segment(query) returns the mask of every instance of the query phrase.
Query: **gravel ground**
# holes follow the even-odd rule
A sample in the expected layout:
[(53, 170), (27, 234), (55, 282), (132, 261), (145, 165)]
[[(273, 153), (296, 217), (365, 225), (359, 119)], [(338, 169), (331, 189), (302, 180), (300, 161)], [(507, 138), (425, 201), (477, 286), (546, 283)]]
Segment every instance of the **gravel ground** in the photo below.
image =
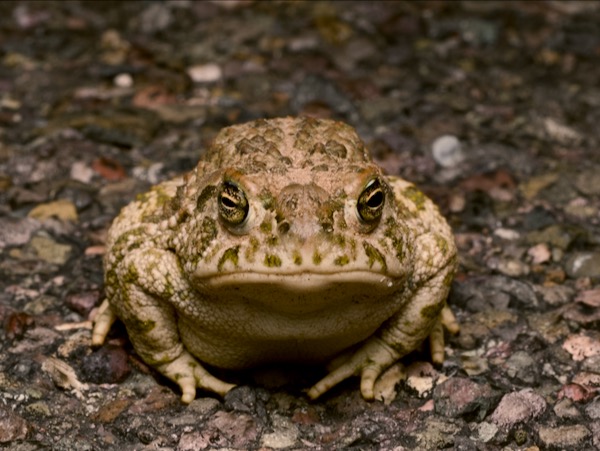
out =
[[(79, 450), (324, 449), (377, 450), (446, 449), (471, 450), (600, 450), (600, 85), (600, 3), (596, 2), (197, 2), (183, 0), (168, 2), (0, 2), (0, 252), (0, 446), (12, 450)], [(360, 398), (357, 379), (348, 381), (317, 402), (309, 402), (301, 390), (321, 375), (321, 368), (273, 368), (239, 375), (241, 386), (221, 400), (201, 393), (190, 406), (181, 405), (177, 389), (148, 368), (133, 352), (122, 327), (113, 330), (108, 345), (94, 352), (90, 347), (90, 320), (103, 296), (101, 260), (106, 229), (121, 207), (154, 183), (191, 169), (220, 127), (256, 118), (304, 114), (341, 119), (356, 127), (385, 171), (416, 182), (438, 203), (455, 231), (462, 263), (449, 301), (461, 324), (461, 334), (448, 339), (448, 361), (435, 368), (419, 353), (405, 360), (407, 376), (393, 401), (367, 403)]]

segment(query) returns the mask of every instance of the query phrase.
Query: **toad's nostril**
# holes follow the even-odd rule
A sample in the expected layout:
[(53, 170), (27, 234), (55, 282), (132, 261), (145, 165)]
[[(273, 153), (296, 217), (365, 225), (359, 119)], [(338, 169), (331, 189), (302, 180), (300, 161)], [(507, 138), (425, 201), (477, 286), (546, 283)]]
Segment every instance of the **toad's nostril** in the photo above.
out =
[(286, 234), (290, 229), (290, 223), (286, 220), (282, 220), (278, 225), (278, 231), (282, 234)]

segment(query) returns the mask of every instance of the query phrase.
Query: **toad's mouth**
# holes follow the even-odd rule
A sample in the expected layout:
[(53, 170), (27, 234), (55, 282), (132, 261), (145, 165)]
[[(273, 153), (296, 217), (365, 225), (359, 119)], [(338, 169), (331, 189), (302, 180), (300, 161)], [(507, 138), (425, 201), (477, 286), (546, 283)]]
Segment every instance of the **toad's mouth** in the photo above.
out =
[(293, 314), (307, 314), (325, 309), (356, 305), (374, 305), (394, 297), (396, 293), (402, 289), (404, 280), (392, 278), (378, 273), (362, 270), (326, 273), (304, 272), (291, 274), (281, 273), (240, 272), (207, 275), (194, 278), (193, 284), (199, 292), (222, 303), (261, 305), (270, 310)]
[(197, 284), (216, 288), (264, 284), (275, 286), (281, 285), (302, 290), (318, 290), (330, 285), (361, 284), (372, 286), (374, 289), (391, 290), (398, 284), (399, 280), (376, 272), (361, 270), (352, 270), (350, 271), (323, 272), (307, 271), (291, 273), (283, 272), (275, 272), (245, 271), (199, 275), (194, 278)]

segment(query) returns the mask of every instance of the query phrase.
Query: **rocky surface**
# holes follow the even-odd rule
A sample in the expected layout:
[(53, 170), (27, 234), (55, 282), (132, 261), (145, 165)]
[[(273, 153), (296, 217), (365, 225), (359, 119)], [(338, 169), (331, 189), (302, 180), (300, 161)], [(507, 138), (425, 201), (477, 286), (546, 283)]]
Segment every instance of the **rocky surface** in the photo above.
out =
[[(470, 450), (598, 449), (600, 445), (600, 111), (597, 62), (600, 55), (600, 8), (597, 2), (218, 2), (2, 2), (0, 10), (0, 447), (15, 450), (177, 449), (451, 449)], [(241, 385), (221, 400), (201, 393), (189, 407), (181, 404), (176, 389), (137, 359), (122, 328), (112, 331), (109, 345), (97, 351), (90, 348), (90, 320), (103, 296), (101, 260), (106, 229), (120, 208), (153, 183), (191, 169), (204, 148), (222, 126), (257, 118), (300, 114), (337, 118), (355, 125), (386, 171), (416, 182), (437, 201), (454, 228), (462, 264), (449, 301), (463, 326), (460, 335), (449, 338), (447, 363), (436, 369), (417, 353), (406, 359), (406, 378), (393, 401), (366, 403), (359, 397), (356, 380), (347, 381), (319, 402), (309, 402), (301, 390), (321, 375), (320, 368), (276, 368), (238, 374)]]

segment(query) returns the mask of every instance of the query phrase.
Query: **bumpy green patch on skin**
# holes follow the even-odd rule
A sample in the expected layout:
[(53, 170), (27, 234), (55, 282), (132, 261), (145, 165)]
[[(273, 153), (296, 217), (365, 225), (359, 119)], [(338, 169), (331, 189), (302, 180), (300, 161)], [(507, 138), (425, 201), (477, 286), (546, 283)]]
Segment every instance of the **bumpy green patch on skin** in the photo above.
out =
[(215, 220), (209, 217), (205, 217), (202, 223), (202, 232), (201, 249), (204, 249), (217, 237), (218, 233), (216, 222)]
[(133, 329), (137, 333), (142, 334), (146, 334), (152, 331), (156, 326), (156, 322), (152, 320), (141, 321), (135, 317), (128, 325), (128, 329)]
[[(169, 274), (165, 274), (164, 281), (164, 286), (159, 296), (163, 299), (169, 299), (173, 296), (175, 292), (175, 288), (172, 283)], [(160, 273), (161, 262), (161, 258), (153, 257), (145, 270), (147, 273), (153, 273), (156, 269)], [(133, 265), (130, 270), (134, 271)], [(181, 270), (181, 266), (179, 269)]]
[(278, 243), (279, 245), (279, 238), (275, 235), (270, 235), (266, 238), (265, 243), (270, 246), (276, 246)]
[(220, 273), (223, 269), (223, 268), (227, 261), (231, 261), (237, 268), (239, 259), (238, 254), (240, 246), (239, 245), (228, 249), (224, 251), (218, 263), (217, 268)]
[(136, 201), (142, 204), (146, 204), (151, 197), (153, 197), (152, 191), (151, 190), (146, 192), (137, 194), (135, 197), (135, 201)]
[(175, 293), (175, 288), (171, 281), (167, 278), (164, 289), (161, 294), (161, 297), (165, 299), (169, 299), (173, 297)]
[(425, 306), (421, 311), (420, 313), (423, 318), (428, 319), (433, 319), (438, 318), (444, 306), (444, 302), (438, 302), (438, 303)]
[(245, 248), (245, 253), (244, 253), (246, 260), (251, 262), (254, 261), (255, 255), (258, 250), (260, 246), (260, 242), (259, 241), (256, 237), (252, 236), (249, 239), (249, 244), (250, 245)]
[(393, 218), (389, 217), (385, 222), (386, 227), (384, 231), (384, 236), (389, 239), (394, 249), (397, 260), (403, 261), (405, 257), (405, 250), (404, 241), (402, 235), (398, 233), (398, 224)]
[(207, 185), (202, 191), (199, 195), (197, 199), (197, 208), (199, 212), (203, 212), (206, 205), (206, 203), (209, 199), (214, 198), (217, 190), (217, 187), (214, 185)]
[(156, 197), (156, 201), (157, 205), (162, 206), (172, 201), (172, 196), (164, 189), (164, 185), (160, 184), (155, 186), (151, 189), (151, 192), (154, 192)]
[(301, 255), (298, 251), (294, 251), (293, 254), (293, 261), (295, 265), (301, 265), (303, 260)]
[(312, 258), (314, 266), (315, 265), (319, 265), (322, 261), (322, 255), (315, 251)]
[(119, 282), (119, 278), (115, 270), (115, 266), (113, 266), (107, 270), (105, 274), (105, 285), (108, 287), (117, 287)]
[[(455, 276), (454, 272), (448, 272), (445, 277), (442, 283), (443, 283), (444, 286), (449, 287), (451, 286)], [(454, 265), (455, 265), (455, 259), (453, 259), (451, 264)]]
[(273, 210), (275, 205), (275, 199), (271, 192), (267, 191), (268, 190), (264, 190), (260, 193), (259, 198), (263, 206), (266, 210)]
[(281, 260), (278, 256), (270, 254), (266, 254), (265, 257), (264, 262), (265, 266), (270, 267), (279, 267), (283, 264)]
[(338, 257), (334, 260), (334, 264), (338, 266), (344, 266), (348, 264), (349, 264), (349, 259), (347, 255), (343, 255)]
[[(186, 232), (196, 237), (198, 245), (190, 255), (183, 253), (179, 253), (179, 257), (196, 266), (201, 258), (206, 259), (204, 252), (217, 237), (218, 235), (218, 230), (216, 221), (210, 217), (205, 217), (200, 225)], [(169, 244), (172, 247), (177, 248), (171, 241)], [(173, 234), (172, 239), (177, 238)]]
[(408, 186), (402, 193), (402, 195), (413, 202), (419, 211), (423, 210), (425, 205), (427, 201), (427, 197), (419, 190), (413, 186)]
[(141, 222), (157, 223), (165, 219), (165, 217), (173, 213), (177, 209), (172, 206), (174, 199), (164, 188), (164, 186), (159, 184), (151, 188), (150, 191), (137, 197), (138, 202), (142, 204), (149, 204), (154, 203), (154, 207), (143, 212), (140, 218)]
[(263, 232), (265, 234), (270, 234), (272, 231), (272, 223), (270, 220), (266, 220), (262, 222), (259, 227), (262, 233)]
[(352, 255), (352, 258), (355, 259), (357, 254), (356, 244), (356, 240), (352, 238), (350, 238), (348, 244), (350, 252), (350, 255)]
[(449, 245), (446, 239), (442, 236), (438, 234), (435, 234), (434, 237), (436, 241), (437, 246), (442, 255), (445, 256), (447, 255), (449, 249)]
[(122, 249), (122, 252), (112, 252), (116, 255), (120, 254), (123, 256), (129, 251), (139, 248), (144, 241), (147, 237), (147, 232), (145, 227), (141, 226), (134, 229), (129, 230), (118, 237), (113, 246), (113, 250), (118, 250)]
[(258, 251), (260, 244), (259, 240), (256, 237), (252, 236), (249, 239), (251, 249), (254, 252)]
[(369, 259), (369, 266), (371, 269), (376, 262), (380, 264), (384, 273), (387, 272), (387, 264), (385, 258), (378, 249), (374, 247), (369, 243), (363, 240), (363, 246), (366, 254)]
[(333, 242), (340, 247), (344, 248), (346, 244), (346, 239), (345, 235), (341, 234), (336, 234), (331, 238), (333, 238)]
[(135, 265), (134, 264), (130, 264), (126, 267), (126, 271), (120, 276), (120, 280), (125, 284), (139, 285), (139, 274)]

